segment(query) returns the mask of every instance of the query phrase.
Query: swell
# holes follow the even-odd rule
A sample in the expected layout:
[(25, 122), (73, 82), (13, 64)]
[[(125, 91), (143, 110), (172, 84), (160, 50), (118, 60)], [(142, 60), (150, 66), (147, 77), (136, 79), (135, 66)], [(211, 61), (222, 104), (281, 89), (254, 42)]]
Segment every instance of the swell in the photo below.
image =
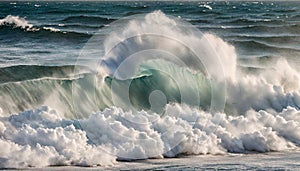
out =
[(299, 31), (300, 25), (296, 24), (275, 25), (271, 24), (272, 25), (260, 24), (255, 24), (243, 25), (231, 24), (223, 23), (219, 24), (212, 23), (209, 21), (202, 20), (196, 21), (191, 20), (190, 22), (196, 24), (199, 29), (203, 30), (203, 29), (207, 30), (212, 29), (216, 31), (222, 32), (223, 36), (225, 36), (228, 34), (236, 35), (241, 34), (253, 34), (253, 36), (260, 37), (258, 36), (264, 37), (264, 35), (273, 34), (275, 35), (273, 36), (281, 36), (277, 34), (280, 33), (284, 33), (291, 36), (300, 36), (300, 32)]
[[(72, 65), (66, 66), (48, 66), (28, 65), (15, 65), (17, 66), (12, 66), (8, 67), (0, 68), (0, 84), (11, 82), (19, 82), (31, 80), (38, 79), (46, 77), (50, 78), (50, 77), (58, 79), (70, 78), (74, 76), (74, 70), (75, 66), (70, 66)], [(85, 68), (77, 66), (76, 67), (78, 71), (80, 67), (81, 73), (86, 72)]]
[(39, 14), (67, 14), (65, 13), (72, 14), (85, 14), (89, 13), (90, 14), (96, 13), (99, 11), (96, 9), (81, 9), (77, 8), (75, 9), (61, 8), (63, 9), (58, 8), (56, 9), (46, 9), (46, 11), (43, 11)]
[(3, 34), (0, 36), (9, 36), (17, 34), (25, 36), (41, 38), (41, 37), (54, 38), (62, 39), (69, 38), (78, 39), (78, 40), (82, 39), (86, 39), (91, 37), (92, 35), (85, 32), (69, 31), (62, 31), (58, 29), (51, 27), (47, 27), (43, 26), (39, 27), (34, 27), (34, 29), (29, 29), (15, 28), (14, 26), (8, 25), (2, 25), (1, 27), (0, 25), (0, 30)]
[[(66, 23), (64, 24), (60, 24), (59, 23), (58, 28), (68, 29), (66, 30), (76, 30), (76, 32), (78, 32), (77, 30), (84, 32), (84, 30), (86, 34), (86, 30), (91, 30), (95, 31), (96, 30), (104, 27), (106, 25), (92, 24), (88, 24), (90, 25), (85, 24), (75, 23)], [(54, 25), (44, 25), (47, 27), (57, 27), (57, 24), (52, 24)]]
[[(4, 18), (0, 20), (0, 31), (3, 33), (2, 36), (7, 36), (5, 35), (11, 36), (11, 34), (23, 34), (35, 37), (45, 37), (49, 38), (53, 37), (60, 38), (64, 38), (68, 37), (77, 39), (84, 38), (88, 38), (92, 35), (85, 31), (75, 30), (69, 30), (62, 28), (62, 30), (60, 30), (61, 28), (59, 23), (57, 26), (53, 26), (53, 24), (38, 25), (34, 26), (34, 25), (29, 23), (26, 19), (18, 16), (8, 15)], [(99, 29), (96, 27), (97, 26), (101, 27), (102, 25), (98, 23), (98, 25), (90, 26), (95, 30)], [(84, 24), (80, 26), (84, 26)], [(78, 21), (81, 22), (83, 21)], [(65, 25), (60, 25), (63, 26)]]
[(278, 29), (285, 29), (287, 31), (292, 31), (300, 28), (300, 25), (294, 24), (285, 24), (279, 25), (281, 24), (276, 25), (270, 24), (269, 25), (263, 24), (255, 24), (253, 25), (244, 25), (240, 26), (240, 25), (235, 26), (237, 25), (224, 26), (225, 28), (234, 29), (248, 29), (261, 30), (265, 30), (273, 28)]
[(290, 34), (286, 34), (268, 35), (263, 35), (265, 34), (257, 35), (253, 35), (240, 34), (236, 35), (227, 35), (226, 38), (230, 40), (255, 40), (260, 41), (271, 42), (283, 44), (298, 44), (300, 41), (300, 35)]
[(274, 38), (274, 39), (278, 38), (277, 39), (297, 38), (300, 37), (300, 34), (281, 33), (278, 34), (274, 33), (254, 33), (256, 34), (252, 33), (231, 33), (223, 36), (226, 37), (231, 37), (248, 38), (263, 38), (267, 39), (271, 38), (270, 39)]
[(289, 51), (300, 52), (300, 48), (294, 45), (295, 44), (287, 45), (283, 45), (278, 42), (269, 42), (258, 40), (253, 40), (250, 39), (246, 40), (231, 40), (230, 42), (235, 45), (239, 47), (251, 48), (258, 49), (262, 49), (262, 51), (269, 52), (273, 51), (274, 52), (279, 51), (283, 51), (287, 52)]
[[(279, 28), (291, 28), (295, 27), (297, 28), (300, 26), (296, 24), (274, 25), (226, 25), (226, 23), (224, 23), (225, 25), (218, 24), (202, 25), (197, 26), (200, 28), (213, 28), (230, 29), (262, 29)], [(192, 23), (210, 23), (210, 21), (202, 19), (190, 19), (192, 20), (187, 20), (190, 21)]]
[(247, 32), (250, 31), (259, 33), (260, 32), (280, 33), (300, 34), (299, 27), (300, 29), (300, 25), (296, 24), (289, 24), (285, 23), (285, 24), (268, 25), (260, 24), (262, 25), (258, 25), (248, 26), (243, 28), (239, 28), (242, 29), (239, 31), (243, 31)]
[(264, 23), (273, 24), (285, 24), (285, 21), (281, 20), (267, 19), (263, 19), (247, 18), (238, 18), (236, 19), (228, 20), (225, 22), (223, 23), (234, 24), (266, 24)]
[(97, 23), (99, 24), (106, 23), (104, 24), (112, 22), (116, 20), (115, 18), (104, 17), (98, 16), (90, 16), (84, 15), (81, 15), (77, 16), (70, 16), (63, 19), (58, 22), (75, 23), (80, 23), (84, 24), (93, 23)]
[[(281, 57), (269, 55), (256, 55), (258, 56), (253, 56), (246, 58), (239, 58), (239, 67), (243, 68), (241, 69), (243, 70), (250, 66), (250, 68), (256, 68), (260, 70), (261, 69), (266, 67), (264, 66), (275, 65), (276, 61)], [(243, 73), (247, 73), (246, 71)]]
[(259, 36), (259, 35), (264, 34), (272, 34), (284, 33), (294, 35), (300, 35), (299, 29), (300, 27), (300, 25), (296, 24), (270, 24), (251, 24), (239, 25), (234, 23), (234, 24), (223, 23), (219, 24), (211, 24), (201, 25), (203, 23), (195, 23), (200, 25), (198, 26), (201, 29), (210, 29), (219, 30), (221, 31), (227, 29), (225, 30), (229, 30), (234, 33), (231, 34), (246, 33), (252, 33)]

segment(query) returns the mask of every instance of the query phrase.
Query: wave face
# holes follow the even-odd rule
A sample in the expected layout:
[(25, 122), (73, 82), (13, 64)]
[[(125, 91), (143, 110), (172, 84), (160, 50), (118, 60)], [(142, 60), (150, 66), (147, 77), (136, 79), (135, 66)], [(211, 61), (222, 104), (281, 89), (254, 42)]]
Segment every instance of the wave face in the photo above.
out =
[[(195, 36), (194, 32), (184, 28), (178, 19), (167, 17), (161, 10), (149, 13), (138, 20), (130, 19), (126, 26), (115, 33), (105, 32), (109, 20), (119, 19), (120, 15), (112, 14), (108, 17), (103, 14), (99, 15), (96, 8), (111, 6), (124, 12), (123, 16), (129, 15), (129, 9), (136, 13), (152, 11), (157, 7), (151, 3), (122, 6), (122, 2), (96, 4), (92, 9), (86, 2), (79, 9), (75, 2), (71, 6), (66, 2), (61, 4), (62, 8), (44, 8), (45, 2), (29, 8), (43, 8), (35, 11), (54, 16), (48, 23), (43, 23), (43, 19), (39, 18), (34, 21), (30, 15), (26, 18), (18, 17), (24, 15), (8, 15), (2, 11), (0, 23), (1, 36), (4, 46), (0, 69), (0, 168), (20, 168), (68, 165), (85, 166), (112, 166), (119, 160), (131, 160), (206, 154), (222, 155), (229, 153), (245, 153), (299, 150), (300, 138), (300, 119), (299, 115), (300, 99), (300, 76), (297, 65), (299, 35), (297, 23), (298, 9), (287, 9), (283, 11), (276, 4), (266, 3), (272, 10), (270, 15), (261, 11), (264, 7), (254, 3), (214, 3), (191, 5), (183, 5), (186, 10), (186, 14), (192, 23), (208, 32)], [(202, 60), (218, 57), (220, 65), (217, 72), (210, 72), (209, 66), (188, 60), (188, 65), (182, 65), (174, 60), (165, 60), (164, 55), (173, 57), (169, 53), (156, 56), (144, 50), (148, 48), (167, 50), (179, 56), (179, 60), (192, 59), (195, 55), (186, 48), (197, 46), (203, 52)], [(226, 97), (226, 103), (218, 111), (211, 110), (215, 88), (211, 85), (226, 81), (226, 93), (216, 97)], [(137, 66), (126, 67), (135, 69), (133, 75), (120, 72), (130, 53), (143, 50), (134, 59), (150, 59), (137, 62)], [(145, 36), (138, 39), (129, 39), (134, 35), (147, 35), (150, 31), (167, 36), (175, 36), (176, 40)], [(260, 13), (241, 20), (244, 9), (254, 10)], [(178, 9), (182, 5), (170, 2), (160, 3), (169, 14), (166, 4)], [(94, 39), (88, 40), (100, 27), (104, 31)], [(97, 48), (86, 46), (95, 40), (101, 42)], [(288, 15), (289, 19), (281, 20), (275, 18), (282, 13)], [(24, 36), (21, 41), (16, 38), (8, 39), (13, 34)], [(227, 8), (236, 9), (236, 13), (225, 13)], [(183, 100), (183, 95), (194, 98)], [(89, 13), (85, 14), (84, 8), (89, 8)], [(255, 20), (261, 16), (267, 20)], [(77, 58), (79, 48), (82, 54)], [(177, 42), (185, 42), (186, 47)], [(71, 16), (64, 15), (67, 10)], [(9, 5), (18, 7), (18, 3)], [(127, 89), (128, 94), (121, 94)], [(126, 106), (129, 100), (131, 106)], [(84, 52), (89, 52), (85, 57)], [(267, 31), (269, 27), (274, 29)]]

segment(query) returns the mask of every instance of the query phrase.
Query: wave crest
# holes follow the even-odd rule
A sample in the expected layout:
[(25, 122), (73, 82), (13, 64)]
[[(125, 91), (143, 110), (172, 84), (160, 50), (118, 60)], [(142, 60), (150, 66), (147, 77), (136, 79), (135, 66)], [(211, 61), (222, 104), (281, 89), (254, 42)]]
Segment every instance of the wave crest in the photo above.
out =
[(15, 27), (13, 28), (18, 28), (25, 29), (27, 31), (34, 31), (32, 32), (39, 31), (41, 29), (48, 31), (55, 32), (60, 32), (60, 30), (56, 28), (50, 27), (41, 27), (43, 28), (34, 27), (34, 25), (29, 23), (26, 19), (18, 16), (9, 15), (2, 19), (0, 19), (0, 26), (6, 25), (11, 26)]
[(0, 25), (13, 25), (15, 27), (19, 27), (23, 29), (25, 29), (29, 31), (35, 30), (34, 28), (33, 30), (33, 25), (28, 23), (28, 21), (24, 18), (18, 16), (8, 15), (9, 16), (4, 17), (6, 18), (0, 19)]

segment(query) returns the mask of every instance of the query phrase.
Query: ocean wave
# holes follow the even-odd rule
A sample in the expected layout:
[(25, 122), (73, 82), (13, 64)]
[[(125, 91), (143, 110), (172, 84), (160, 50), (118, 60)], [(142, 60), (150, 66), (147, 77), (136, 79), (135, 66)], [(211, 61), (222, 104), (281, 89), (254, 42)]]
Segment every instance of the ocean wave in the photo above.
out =
[(287, 51), (300, 52), (300, 48), (296, 46), (291, 46), (279, 44), (275, 44), (271, 42), (270, 42), (255, 40), (247, 39), (249, 40), (232, 40), (231, 43), (237, 45), (237, 46), (241, 46), (250, 47), (256, 49), (263, 49), (265, 51), (272, 50), (273, 48), (273, 51)]
[[(71, 77), (78, 74), (79, 73), (75, 74), (74, 71), (75, 66), (70, 66), (72, 65), (66, 66), (49, 66), (29, 65), (15, 65), (17, 66), (12, 66), (1, 68), (0, 69), (0, 75), (1, 73), (0, 80), (0, 84), (6, 83), (9, 82), (16, 82), (25, 81), (42, 78), (49, 77), (55, 78), (55, 79)], [(78, 71), (80, 67), (80, 74), (88, 72), (88, 69), (83, 67), (76, 66), (76, 67)]]
[(24, 18), (22, 18), (18, 16), (7, 15), (9, 16), (4, 17), (6, 18), (0, 19), (0, 26), (5, 25), (13, 25), (15, 27), (19, 27), (23, 29), (25, 29), (29, 31), (34, 31), (37, 29), (34, 29), (32, 24), (29, 24), (27, 20)]
[(97, 13), (98, 11), (98, 9), (90, 9), (84, 8), (86, 9), (77, 8), (71, 9), (73, 8), (68, 9), (70, 8), (65, 8), (63, 9), (45, 9), (47, 10), (40, 12), (43, 14), (67, 14), (65, 13), (70, 14), (74, 14), (75, 16), (75, 14), (79, 15), (80, 14), (93, 13)]
[(256, 55), (250, 56), (246, 58), (239, 58), (239, 64), (250, 64), (254, 62), (257, 63), (271, 65), (269, 64), (274, 64), (271, 62), (275, 62), (282, 57), (274, 55), (273, 56), (271, 55), (267, 55), (261, 54), (263, 55)]
[(60, 30), (59, 28), (52, 25), (51, 26), (45, 25), (47, 26), (34, 26), (33, 24), (29, 24), (29, 22), (24, 18), (17, 16), (8, 15), (8, 16), (3, 19), (0, 20), (0, 29), (1, 29), (9, 34), (14, 34), (14, 32), (17, 32), (21, 30), (25, 30), (26, 32), (24, 33), (45, 33), (45, 36), (49, 36), (48, 33), (49, 32), (55, 33), (60, 35), (63, 36), (65, 35), (78, 37), (79, 36), (85, 37), (89, 37), (92, 35), (91, 34), (84, 32), (68, 31)]
[(225, 22), (223, 23), (234, 24), (248, 24), (246, 25), (253, 24), (261, 24), (259, 23), (264, 24), (266, 23), (271, 24), (285, 24), (285, 21), (284, 20), (274, 19), (266, 19), (250, 18), (238, 18), (236, 19), (228, 20)]
[(213, 9), (210, 5), (205, 4), (198, 6), (201, 7), (211, 10)]
[(234, 33), (232, 34), (233, 33), (226, 35), (223, 36), (228, 37), (237, 37), (244, 38), (242, 37), (247, 38), (268, 38), (272, 39), (272, 38), (276, 39), (276, 38), (280, 39), (281, 38), (296, 38), (300, 37), (300, 34), (284, 33), (279, 34), (265, 33), (256, 34), (246, 33)]
[[(295, 24), (276, 25), (266, 25), (260, 24), (242, 25), (229, 25), (225, 23), (223, 24), (212, 24), (208, 21), (202, 20), (190, 20), (189, 22), (197, 24), (197, 27), (201, 29), (225, 29), (241, 31), (250, 32), (248, 31), (255, 32), (261, 32), (268, 31), (271, 29), (273, 29), (272, 33), (273, 32), (278, 32), (282, 30), (284, 30), (287, 32), (291, 33), (295, 33), (299, 32), (297, 30), (299, 27), (299, 25)], [(202, 25), (198, 24), (201, 23), (208, 23), (204, 25)]]
[(51, 27), (41, 27), (45, 30), (49, 30), (51, 32), (61, 32), (60, 29), (55, 28)]
[(143, 12), (141, 11), (135, 11), (133, 12), (125, 12), (121, 15), (126, 16), (130, 16), (134, 15), (143, 14)]
[(193, 24), (193, 23), (197, 24), (195, 23), (204, 23), (208, 24), (212, 22), (211, 21), (207, 19), (186, 19), (187, 21)]
[(221, 27), (227, 29), (248, 29), (246, 28), (251, 29), (263, 29), (278, 28), (285, 28), (287, 31), (289, 27), (290, 28), (297, 28), (300, 26), (296, 24), (292, 24), (276, 25), (265, 25), (259, 24), (261, 25), (225, 25)]
[(280, 13), (280, 14), (285, 13), (291, 13), (298, 12), (298, 10), (295, 6), (294, 8), (284, 9), (285, 8), (271, 10), (271, 12)]
[[(98, 61), (96, 69), (88, 68), (88, 72), (77, 73), (79, 68), (72, 66), (53, 67), (33, 66), (14, 66), (0, 69), (2, 80), (6, 80), (5, 84), (0, 84), (0, 145), (5, 148), (0, 148), (1, 157), (0, 167), (5, 168), (58, 165), (102, 166), (113, 165), (118, 160), (131, 160), (152, 158), (173, 157), (183, 154), (188, 155), (262, 152), (294, 150), (299, 150), (300, 138), (300, 119), (299, 115), (300, 107), (300, 73), (288, 63), (287, 59), (276, 59), (275, 64), (263, 67), (255, 66), (242, 68), (238, 63), (238, 55), (234, 46), (214, 35), (205, 32), (200, 38), (178, 27), (176, 20), (168, 17), (160, 11), (156, 11), (147, 15), (140, 21), (132, 21), (120, 32), (109, 35), (103, 45), (104, 53), (114, 52)], [(220, 72), (208, 73), (195, 67), (195, 61), (187, 61), (189, 65), (185, 66), (165, 60), (158, 56), (151, 60), (141, 61), (135, 60), (138, 64), (137, 73), (129, 76), (117, 72), (132, 53), (150, 48), (154, 49), (160, 48), (174, 54), (183, 61), (192, 55), (179, 41), (185, 42), (191, 48), (194, 44), (203, 46), (198, 47), (206, 59), (215, 57), (211, 50), (218, 56), (223, 70), (221, 78)], [(212, 86), (212, 82), (226, 80), (226, 102), (224, 111), (210, 111)], [(202, 102), (197, 104), (198, 98), (187, 101), (181, 101), (182, 92), (192, 96), (199, 93)], [(116, 99), (122, 103), (129, 99), (130, 103), (137, 111), (127, 108), (115, 103), (113, 95), (118, 95)], [(151, 101), (151, 94), (159, 89), (165, 96), (155, 101)], [(155, 36), (149, 37), (146, 33), (153, 33), (176, 37), (176, 41)], [(254, 49), (259, 47), (272, 48), (254, 41), (244, 43)], [(166, 103), (161, 112), (152, 107), (153, 103), (162, 104)], [(150, 54), (139, 54), (142, 59), (149, 59)], [(128, 92), (128, 97), (121, 96), (124, 91)], [(145, 37), (132, 38), (135, 34)], [(76, 79), (65, 79), (66, 75)], [(129, 89), (125, 89), (127, 84), (131, 83)], [(260, 60), (270, 60), (266, 57)], [(78, 78), (72, 77), (74, 73)], [(119, 44), (120, 40), (126, 40)], [(211, 45), (208, 49), (207, 44)]]
[[(95, 30), (97, 30), (105, 26), (106, 25), (92, 24), (88, 24), (72, 23), (65, 23), (63, 24), (58, 24), (59, 28), (70, 29), (74, 29), (74, 27), (77, 31), (77, 29), (82, 30), (90, 29)], [(56, 26), (57, 28), (57, 25), (50, 25), (50, 27)]]
[(88, 33), (84, 31), (84, 32), (68, 30), (69, 31), (63, 31), (62, 29), (58, 29), (53, 27), (44, 26), (40, 27), (32, 27), (35, 29), (31, 30), (32, 29), (28, 30), (26, 28), (25, 32), (22, 28), (16, 28), (9, 26), (0, 26), (0, 29), (2, 33), (6, 33), (1, 36), (7, 36), (11, 35), (20, 34), (26, 37), (27, 38), (32, 38), (30, 37), (37, 38), (41, 38), (41, 36), (46, 37), (49, 39), (54, 38), (58, 40), (62, 39), (63, 41), (68, 40), (85, 41), (92, 36), (92, 33)]
[(67, 17), (60, 21), (63, 22), (72, 23), (76, 22), (81, 23), (99, 23), (97, 24), (105, 23), (109, 23), (117, 19), (107, 17), (93, 16), (79, 15), (81, 16), (71, 16)]
[(207, 16), (211, 15), (215, 17), (222, 14), (223, 13), (217, 10), (211, 10), (208, 8), (200, 6), (202, 7), (198, 8), (193, 8), (186, 12), (189, 14), (201, 14), (205, 16), (205, 15), (209, 15)]

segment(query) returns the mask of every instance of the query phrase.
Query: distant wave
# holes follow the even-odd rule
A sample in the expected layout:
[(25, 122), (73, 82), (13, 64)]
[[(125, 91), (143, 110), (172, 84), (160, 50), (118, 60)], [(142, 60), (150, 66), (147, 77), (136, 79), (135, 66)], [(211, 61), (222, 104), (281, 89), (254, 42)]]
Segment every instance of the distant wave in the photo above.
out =
[[(61, 79), (68, 78), (66, 77), (72, 78), (74, 75), (74, 68), (76, 67), (71, 65), (67, 66), (49, 66), (29, 65), (15, 65), (17, 66), (12, 66), (0, 68), (0, 84), (11, 82), (18, 82), (31, 80), (48, 77), (48, 78), (53, 77), (51, 78)], [(81, 73), (84, 73), (88, 71), (88, 70), (83, 67), (81, 69)], [(76, 66), (78, 71), (79, 66)]]
[(74, 23), (74, 22), (77, 23), (75, 22), (82, 23), (109, 23), (116, 20), (117, 19), (112, 18), (96, 16), (88, 16), (84, 15), (80, 15), (78, 16), (70, 16), (65, 18), (61, 20), (61, 22)]
[(261, 38), (259, 37), (264, 38), (283, 38), (287, 37), (289, 38), (300, 37), (300, 34), (283, 33), (277, 34), (273, 33), (275, 34), (269, 33), (258, 33), (260, 34), (256, 33), (255, 34), (249, 33), (230, 33), (232, 34), (224, 35), (226, 37), (236, 37), (253, 38)]
[(199, 6), (210, 10), (214, 9), (210, 6), (210, 5), (204, 4)]
[[(99, 29), (105, 26), (105, 25), (94, 24), (92, 23), (88, 24), (74, 23), (66, 23), (62, 24), (58, 24), (59, 28), (68, 29), (72, 29), (77, 30), (77, 29), (81, 30), (90, 29)], [(48, 26), (52, 27), (55, 26), (57, 27), (57, 24), (53, 24)]]
[(278, 51), (283, 51), (281, 50), (289, 51), (300, 52), (300, 48), (295, 46), (282, 45), (278, 44), (274, 44), (261, 41), (255, 40), (251, 40), (252, 39), (248, 40), (233, 40), (230, 42), (238, 46), (244, 46), (255, 49), (263, 49), (265, 51), (269, 50)]
[[(40, 29), (41, 28), (34, 27), (33, 24), (29, 24), (29, 22), (24, 18), (17, 16), (15, 16), (9, 15), (2, 19), (0, 19), (0, 26), (12, 26), (14, 28), (18, 28), (25, 29), (27, 31), (39, 31)], [(42, 27), (42, 29), (47, 30), (54, 32), (58, 32), (61, 30), (50, 27)]]
[(186, 19), (187, 21), (191, 23), (196, 23), (194, 24), (199, 23), (207, 23), (208, 24), (212, 22), (208, 19)]
[(293, 7), (293, 9), (279, 9), (271, 10), (271, 12), (280, 13), (291, 13), (299, 11), (297, 9), (297, 7)]
[(254, 29), (263, 29), (278, 28), (300, 28), (300, 26), (296, 24), (291, 24), (275, 25), (268, 25), (260, 24), (257, 24), (253, 25), (226, 25), (221, 28), (236, 29), (241, 29), (245, 28)]
[(238, 18), (236, 19), (228, 20), (225, 22), (223, 23), (238, 24), (256, 24), (261, 23), (261, 24), (265, 23), (272, 24), (284, 24), (286, 23), (282, 20), (268, 19), (263, 19), (247, 18)]
[(34, 32), (41, 33), (45, 33), (45, 36), (49, 36), (52, 34), (48, 35), (47, 32), (50, 32), (62, 35), (67, 34), (72, 36), (77, 36), (90, 37), (91, 35), (85, 32), (85, 33), (78, 32), (72, 31), (63, 31), (56, 27), (50, 26), (34, 26), (33, 24), (29, 24), (29, 22), (24, 18), (17, 16), (8, 15), (8, 16), (3, 19), (0, 20), (0, 29), (4, 29), (3, 32), (12, 33), (12, 35), (15, 31), (24, 30), (29, 33), (36, 33)]
[(22, 18), (18, 16), (7, 15), (9, 16), (4, 17), (6, 18), (0, 19), (0, 26), (3, 25), (13, 25), (15, 27), (19, 27), (23, 29), (25, 29), (29, 31), (33, 31), (36, 29), (33, 29), (33, 25), (28, 23), (28, 21), (24, 18)]
[(59, 9), (48, 9), (40, 13), (47, 14), (67, 14), (65, 13), (72, 14), (82, 14), (91, 13), (95, 13), (99, 10), (95, 9), (85, 9), (87, 8), (83, 9), (79, 8), (74, 9), (63, 8)]
[(204, 25), (199, 25), (198, 28), (205, 28), (218, 29), (222, 29), (239, 30), (237, 31), (245, 30), (246, 33), (248, 29), (252, 31), (267, 31), (271, 29), (271, 28), (276, 29), (277, 32), (280, 29), (287, 31), (297, 31), (296, 29), (300, 28), (300, 26), (296, 24), (292, 24), (276, 25), (255, 24), (245, 25), (238, 25), (223, 23), (225, 24), (210, 24), (210, 22), (205, 20), (188, 20), (189, 22), (194, 23), (208, 23)]

